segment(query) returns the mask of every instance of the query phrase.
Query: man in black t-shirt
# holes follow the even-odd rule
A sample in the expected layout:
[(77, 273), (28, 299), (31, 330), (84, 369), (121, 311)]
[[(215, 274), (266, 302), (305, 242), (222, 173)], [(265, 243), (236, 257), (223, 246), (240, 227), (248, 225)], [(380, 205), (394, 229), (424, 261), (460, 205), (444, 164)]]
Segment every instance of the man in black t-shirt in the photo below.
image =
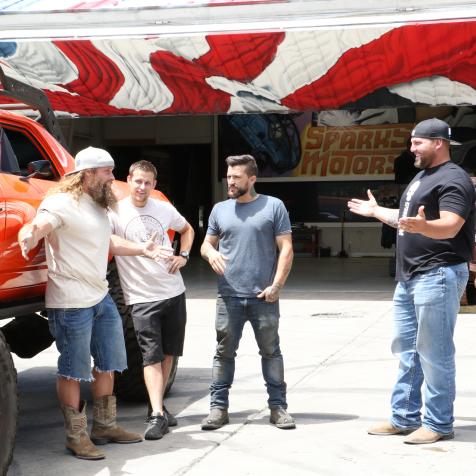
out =
[[(396, 290), (394, 296), (395, 336), (392, 343), (392, 352), (400, 358), (398, 377), (391, 399), (392, 416), (390, 421), (371, 427), (367, 433), (375, 435), (411, 434), (403, 441), (409, 444), (423, 444), (453, 438), (453, 406), (455, 395), (455, 352), (453, 336), (460, 300), (468, 279), (468, 262), (471, 258), (474, 240), (474, 208), (475, 192), (470, 178), (460, 167), (450, 161), (449, 146), (453, 144), (450, 127), (442, 120), (430, 119), (418, 123), (412, 133), (411, 151), (415, 154), (415, 166), (422, 170), (410, 182), (401, 198), (399, 210), (380, 207), (369, 190), (367, 200), (352, 199), (348, 204), (350, 210), (357, 214), (375, 218), (398, 229), (397, 244)], [(421, 416), (423, 382), (425, 382), (425, 414)]]

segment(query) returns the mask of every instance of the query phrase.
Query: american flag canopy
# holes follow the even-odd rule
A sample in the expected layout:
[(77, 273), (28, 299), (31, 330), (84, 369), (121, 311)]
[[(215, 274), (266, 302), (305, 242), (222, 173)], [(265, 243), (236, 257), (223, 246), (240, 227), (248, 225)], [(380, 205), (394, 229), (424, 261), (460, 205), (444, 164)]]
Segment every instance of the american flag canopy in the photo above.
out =
[[(99, 37), (87, 39), (44, 39), (0, 42), (0, 63), (7, 74), (44, 90), (55, 110), (86, 116), (173, 114), (221, 114), (251, 112), (269, 112), (318, 111), (343, 108), (364, 108), (418, 104), (437, 105), (459, 105), (476, 104), (476, 22), (470, 19), (379, 24), (371, 25), (304, 27), (294, 29), (171, 35), (154, 35), (138, 37)], [(108, 6), (115, 2), (71, 2), (70, 8), (86, 7), (94, 3)], [(197, 1), (201, 5), (214, 3)]]

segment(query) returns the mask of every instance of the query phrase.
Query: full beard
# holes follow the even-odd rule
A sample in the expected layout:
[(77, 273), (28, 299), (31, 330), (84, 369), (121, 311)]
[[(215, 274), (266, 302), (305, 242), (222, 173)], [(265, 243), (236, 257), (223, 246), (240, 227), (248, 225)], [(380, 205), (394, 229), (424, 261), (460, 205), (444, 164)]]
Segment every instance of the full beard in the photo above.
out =
[(105, 209), (112, 209), (117, 202), (117, 200), (112, 190), (112, 182), (101, 183), (99, 182), (95, 182), (88, 187), (88, 193), (96, 203), (100, 206)]
[(244, 188), (240, 188), (236, 187), (235, 188), (234, 192), (229, 189), (228, 190), (228, 197), (234, 199), (236, 199), (244, 195), (248, 192), (248, 190)]

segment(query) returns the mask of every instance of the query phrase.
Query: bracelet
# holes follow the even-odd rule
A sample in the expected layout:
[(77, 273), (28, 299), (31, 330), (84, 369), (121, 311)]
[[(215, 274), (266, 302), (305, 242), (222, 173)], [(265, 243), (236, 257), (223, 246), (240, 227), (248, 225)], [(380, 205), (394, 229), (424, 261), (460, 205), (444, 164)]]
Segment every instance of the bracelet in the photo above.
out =
[(276, 288), (281, 289), (283, 286), (279, 283), (274, 283), (273, 282), (272, 287), (278, 287)]

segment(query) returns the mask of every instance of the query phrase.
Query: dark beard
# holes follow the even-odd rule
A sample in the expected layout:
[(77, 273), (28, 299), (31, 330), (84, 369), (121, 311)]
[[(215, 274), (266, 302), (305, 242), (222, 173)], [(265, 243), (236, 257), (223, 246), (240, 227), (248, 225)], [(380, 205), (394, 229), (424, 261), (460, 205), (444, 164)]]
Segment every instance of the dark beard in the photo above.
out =
[(416, 159), (414, 163), (414, 166), (420, 170), (428, 168), (428, 160), (424, 158), (420, 158), (419, 160)]
[(243, 188), (239, 188), (235, 187), (235, 191), (234, 192), (230, 192), (230, 190), (228, 190), (228, 197), (234, 199), (236, 199), (246, 194), (248, 190)]
[(96, 203), (105, 209), (110, 209), (118, 202), (112, 190), (110, 182), (104, 183), (95, 182), (88, 187), (88, 193)]

